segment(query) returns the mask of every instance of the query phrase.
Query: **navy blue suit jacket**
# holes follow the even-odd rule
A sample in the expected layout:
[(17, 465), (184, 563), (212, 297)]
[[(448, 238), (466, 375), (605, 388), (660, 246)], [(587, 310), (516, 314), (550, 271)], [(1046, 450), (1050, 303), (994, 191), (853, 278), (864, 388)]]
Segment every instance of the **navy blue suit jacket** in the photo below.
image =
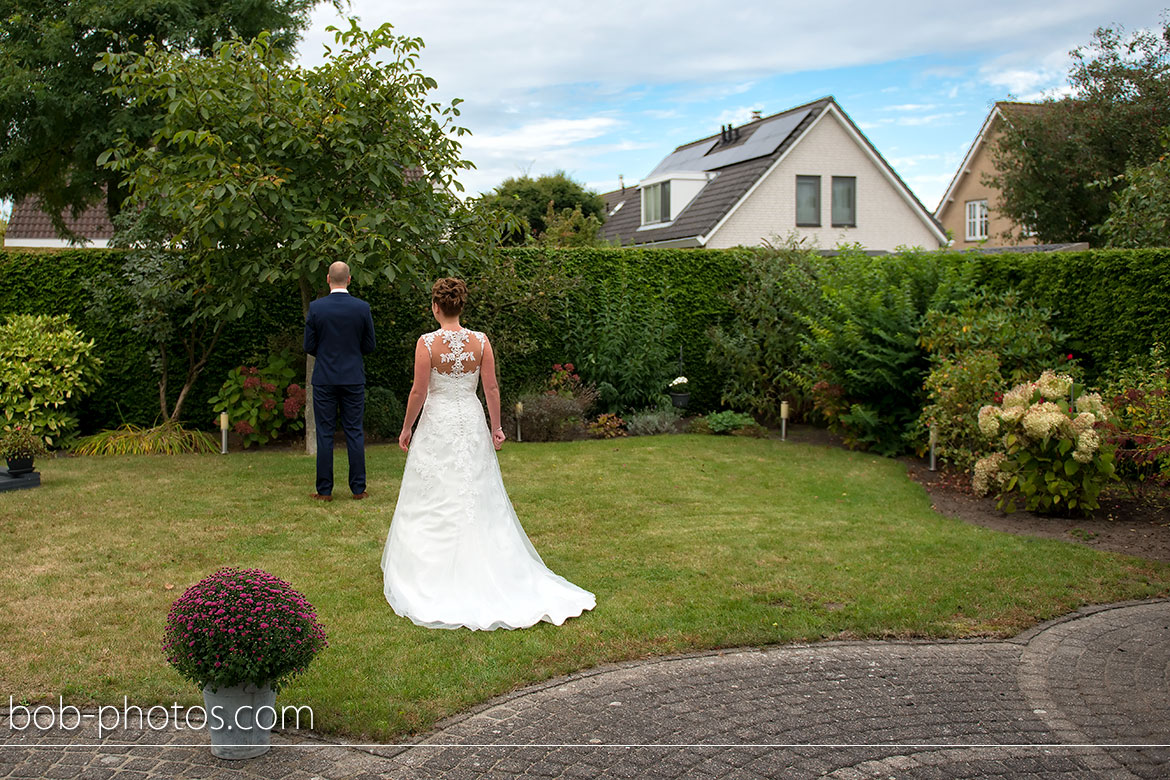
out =
[(362, 356), (373, 352), (376, 344), (373, 321), (369, 304), (343, 291), (329, 294), (312, 302), (305, 324), (304, 337), (304, 352), (316, 357), (311, 383), (315, 385), (356, 385), (366, 383)]

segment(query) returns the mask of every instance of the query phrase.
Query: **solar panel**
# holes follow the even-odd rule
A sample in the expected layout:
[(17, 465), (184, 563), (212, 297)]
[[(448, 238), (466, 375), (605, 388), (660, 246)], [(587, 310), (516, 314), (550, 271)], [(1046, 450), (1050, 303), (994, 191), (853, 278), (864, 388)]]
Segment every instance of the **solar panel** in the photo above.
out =
[(650, 178), (668, 172), (692, 172), (705, 170), (704, 155), (718, 142), (714, 139), (677, 150), (663, 160), (646, 178)]
[(760, 124), (741, 145), (717, 150), (718, 138), (695, 144), (676, 151), (663, 160), (650, 174), (647, 178), (674, 172), (707, 171), (773, 154), (810, 112), (811, 108), (794, 113), (780, 116)]

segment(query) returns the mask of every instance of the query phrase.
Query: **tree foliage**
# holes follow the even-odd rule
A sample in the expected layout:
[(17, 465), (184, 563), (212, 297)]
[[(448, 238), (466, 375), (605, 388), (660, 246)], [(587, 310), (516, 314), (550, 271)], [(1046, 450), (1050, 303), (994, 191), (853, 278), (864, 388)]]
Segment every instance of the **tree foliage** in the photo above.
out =
[(545, 217), (545, 230), (537, 236), (533, 242), (538, 247), (557, 248), (601, 246), (604, 242), (598, 234), (603, 223), (601, 219), (591, 214), (585, 215), (580, 204), (571, 209), (566, 208), (556, 213), (550, 201)]
[[(1170, 124), (1170, 23), (1164, 23), (1158, 33), (1143, 30), (1127, 36), (1122, 29), (1098, 28), (1090, 45), (1074, 50), (1069, 79), (1074, 94), (1062, 99), (1049, 99), (1041, 103), (1042, 111), (1010, 111), (991, 150), (997, 171), (988, 181), (1002, 193), (999, 207), (1015, 224), (1033, 229), (1041, 243), (1093, 241), (1095, 228), (1107, 220), (1111, 195), (1122, 187), (1118, 178), (1128, 167), (1144, 167), (1160, 157), (1162, 129)], [(1106, 186), (1088, 187), (1092, 182), (1106, 182)]]
[(1170, 148), (1170, 127), (1163, 132), (1163, 153), (1153, 162), (1145, 166), (1129, 166), (1119, 180), (1123, 188), (1115, 194), (1110, 204), (1109, 215), (1099, 229), (1110, 246), (1122, 248), (1164, 247), (1170, 246)]
[[(556, 231), (563, 231), (563, 225), (557, 224), (562, 220), (572, 220), (574, 211), (579, 208), (584, 222), (594, 217), (600, 226), (605, 217), (605, 206), (602, 197), (571, 178), (562, 170), (552, 174), (533, 178), (526, 175), (507, 179), (483, 200), (486, 205), (500, 209), (522, 220), (524, 229), (510, 232), (504, 240), (507, 245), (521, 245), (540, 237), (552, 228)], [(551, 209), (556, 218), (550, 226), (548, 215)], [(549, 235), (551, 241), (555, 233)]]
[(211, 53), (215, 43), (236, 34), (250, 39), (265, 30), (271, 31), (273, 44), (290, 50), (307, 24), (309, 11), (320, 0), (228, 0), (211, 4), (200, 0), (137, 0), (123, 3), (106, 0), (0, 0), (0, 116), (4, 117), (4, 131), (0, 139), (0, 197), (16, 200), (34, 194), (53, 218), (57, 232), (64, 237), (72, 237), (61, 216), (67, 210), (76, 214), (105, 197), (111, 216), (119, 210), (122, 197), (117, 174), (99, 166), (96, 159), (122, 133), (142, 142), (155, 124), (148, 113), (128, 109), (120, 97), (108, 93), (109, 75), (93, 69), (102, 55), (143, 50), (149, 39), (155, 46), (182, 55)]
[(125, 133), (101, 161), (123, 175), (134, 220), (148, 222), (163, 246), (184, 251), (194, 293), (213, 302), (201, 312), (220, 321), (243, 316), (252, 302), (255, 285), (293, 281), (298, 285), (305, 313), (315, 292), (324, 288), (326, 267), (335, 260), (348, 262), (356, 285), (417, 282), (440, 269), (450, 268), (497, 240), (494, 225), (474, 203), (459, 200), (456, 174), (473, 166), (460, 153), (457, 99), (446, 107), (427, 99), (436, 83), (416, 67), (422, 39), (396, 36), (389, 24), (367, 33), (351, 20), (349, 30), (334, 30), (336, 43), (324, 64), (310, 69), (299, 67), (264, 33), (252, 42), (237, 39), (217, 44), (208, 58), (192, 58), (149, 44), (144, 53), (106, 54), (100, 66), (114, 75), (116, 96), (157, 119), (148, 145)]
[(796, 418), (803, 418), (809, 404), (804, 375), (808, 370), (801, 346), (809, 335), (808, 317), (817, 311), (822, 301), (817, 269), (824, 261), (792, 236), (784, 242), (746, 255), (743, 259), (743, 281), (726, 296), (734, 317), (727, 323), (710, 328), (711, 348), (707, 357), (724, 381), (722, 401), (733, 408), (748, 410), (763, 420), (773, 422), (780, 420), (782, 402), (789, 402)]

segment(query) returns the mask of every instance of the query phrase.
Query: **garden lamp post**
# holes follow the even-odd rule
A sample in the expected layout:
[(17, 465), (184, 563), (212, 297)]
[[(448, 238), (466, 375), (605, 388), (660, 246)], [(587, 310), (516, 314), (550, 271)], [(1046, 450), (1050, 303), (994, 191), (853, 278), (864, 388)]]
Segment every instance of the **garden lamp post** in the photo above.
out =
[(219, 424), (221, 432), (221, 454), (227, 454), (228, 450), (227, 447), (229, 424), (229, 420), (227, 412), (222, 412), (219, 417)]
[(929, 430), (929, 445), (930, 449), (929, 462), (929, 470), (933, 472), (936, 471), (936, 456), (937, 434), (937, 429), (935, 423), (931, 422)]
[(781, 421), (781, 434), (782, 441), (786, 441), (786, 434), (787, 424), (790, 413), (789, 401), (782, 401), (780, 413)]

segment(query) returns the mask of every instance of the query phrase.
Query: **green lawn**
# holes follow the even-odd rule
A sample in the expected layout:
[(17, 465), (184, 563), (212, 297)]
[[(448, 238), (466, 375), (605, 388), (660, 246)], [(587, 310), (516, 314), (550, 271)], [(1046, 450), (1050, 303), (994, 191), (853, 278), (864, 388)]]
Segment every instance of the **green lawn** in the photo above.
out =
[[(253, 452), (219, 456), (72, 458), (44, 462), (42, 488), (0, 494), (0, 526), (5, 554), (0, 580), (0, 690), (34, 702), (64, 695), (67, 703), (198, 703), (197, 693), (166, 665), (159, 645), (168, 605), (187, 587), (220, 565), (261, 567), (293, 583), (317, 608), (332, 643), (306, 675), (281, 693), (282, 703), (312, 705), (318, 729), (364, 739), (391, 740), (517, 686), (601, 663), (709, 648), (837, 638), (1005, 636), (1083, 604), (1165, 595), (1170, 585), (1170, 566), (1096, 551), (1085, 547), (993, 532), (941, 517), (896, 461), (829, 448), (747, 438), (675, 436), (506, 446), (500, 461), (515, 507), (538, 550), (552, 569), (597, 594), (597, 609), (564, 625), (488, 633), (422, 629), (394, 615), (383, 599), (379, 563), (405, 457), (393, 445), (369, 449), (370, 500), (312, 502), (313, 461), (289, 452)], [(344, 475), (344, 451), (337, 451), (338, 475)]]

